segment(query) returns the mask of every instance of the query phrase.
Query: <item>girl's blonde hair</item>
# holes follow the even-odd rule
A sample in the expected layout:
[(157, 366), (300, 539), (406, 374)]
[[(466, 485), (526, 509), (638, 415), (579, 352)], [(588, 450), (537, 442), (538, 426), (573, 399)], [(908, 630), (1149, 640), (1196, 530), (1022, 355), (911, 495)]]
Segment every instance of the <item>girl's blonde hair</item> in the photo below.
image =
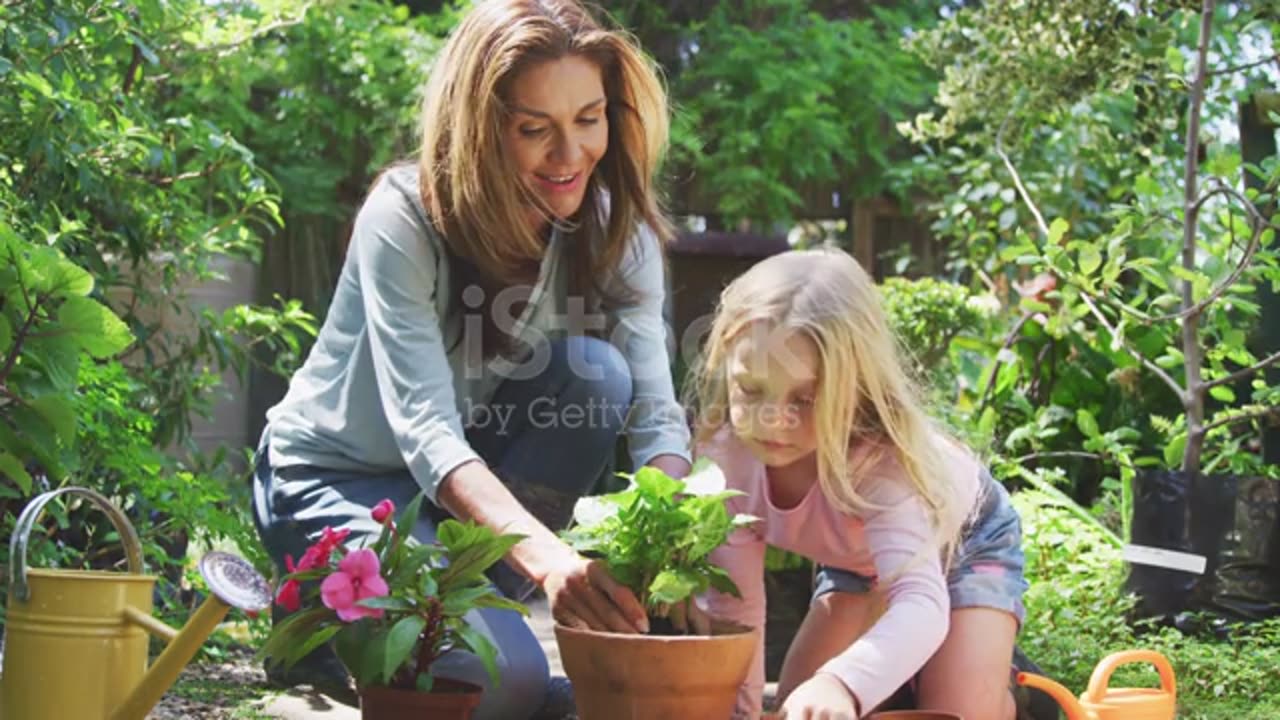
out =
[(423, 202), (451, 252), (474, 268), (481, 284), (492, 290), (511, 284), (542, 258), (546, 242), (529, 223), (526, 208), (534, 206), (550, 218), (550, 211), (518, 177), (503, 146), (504, 128), (509, 118), (511, 83), (522, 71), (539, 63), (571, 56), (585, 57), (601, 69), (607, 100), (608, 148), (589, 180), (583, 206), (571, 224), (574, 246), (570, 291), (585, 298), (598, 294), (604, 278), (611, 277), (639, 223), (647, 224), (664, 245), (673, 233), (654, 190), (654, 179), (668, 140), (668, 109), (665, 90), (655, 68), (625, 33), (604, 28), (575, 0), (485, 0), (476, 4), (451, 34), (430, 72), (422, 108), (421, 191)]
[[(971, 508), (960, 506), (959, 494), (939, 444), (949, 439), (924, 412), (914, 383), (907, 373), (898, 342), (887, 321), (876, 286), (859, 264), (849, 255), (833, 248), (786, 252), (761, 261), (731, 283), (723, 292), (705, 347), (691, 379), (691, 404), (696, 406), (695, 436), (698, 443), (708, 442), (729, 420), (727, 360), (735, 341), (756, 324), (802, 333), (814, 342), (819, 354), (818, 385), (814, 400), (818, 477), (823, 494), (842, 512), (860, 514), (873, 507), (859, 492), (859, 481), (892, 451), (927, 509), (946, 559)], [(853, 453), (857, 465), (850, 464), (850, 448), (864, 444), (868, 452)]]

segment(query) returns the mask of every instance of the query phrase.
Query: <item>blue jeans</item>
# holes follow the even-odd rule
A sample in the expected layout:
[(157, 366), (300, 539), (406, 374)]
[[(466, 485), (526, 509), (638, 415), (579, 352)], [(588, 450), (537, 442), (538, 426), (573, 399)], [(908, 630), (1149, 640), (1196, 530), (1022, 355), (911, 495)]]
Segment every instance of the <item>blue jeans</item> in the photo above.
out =
[[(1021, 627), (1026, 615), (1022, 599), (1028, 587), (1024, 574), (1025, 559), (1021, 545), (1021, 526), (1020, 519), (1005, 488), (984, 471), (982, 482), (982, 505), (969, 524), (965, 527), (948, 573), (947, 584), (952, 610), (978, 607), (999, 610), (1011, 614)], [(876, 579), (842, 569), (823, 566), (818, 568), (813, 599), (830, 592), (867, 593), (874, 587)]]
[[(505, 380), (489, 403), (486, 419), (467, 428), (467, 440), (496, 474), (534, 515), (554, 530), (566, 525), (576, 499), (587, 492), (611, 459), (631, 403), (633, 382), (624, 357), (606, 341), (578, 336), (551, 342), (550, 364), (534, 378)], [(370, 475), (306, 466), (270, 467), (265, 449), (270, 430), (268, 426), (257, 454), (254, 477), (254, 518), (261, 540), (283, 576), (285, 554), (298, 558), (326, 527), (350, 529), (353, 543), (362, 535), (376, 537), (381, 528), (369, 515), (373, 506), (386, 497), (401, 509), (421, 491), (407, 470)], [(482, 608), (467, 615), (468, 622), (497, 646), (501, 684), (494, 688), (478, 657), (464, 651), (449, 652), (432, 666), (438, 676), (470, 681), (486, 689), (474, 720), (519, 720), (535, 713), (543, 704), (549, 672), (545, 654), (527, 624), (515, 611)], [(489, 574), (500, 592), (524, 601), (534, 585), (501, 562)], [(437, 524), (448, 515), (443, 509), (427, 503), (412, 533), (416, 539), (425, 543), (434, 542)]]

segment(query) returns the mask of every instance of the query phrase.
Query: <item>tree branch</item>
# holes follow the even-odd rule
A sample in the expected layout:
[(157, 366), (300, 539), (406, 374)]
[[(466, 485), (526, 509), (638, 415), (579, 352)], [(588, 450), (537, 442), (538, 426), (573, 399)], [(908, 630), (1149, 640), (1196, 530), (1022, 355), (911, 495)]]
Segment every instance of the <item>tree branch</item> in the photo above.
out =
[(305, 17), (313, 3), (308, 3), (302, 7), (297, 16), (292, 18), (282, 18), (263, 26), (246, 36), (231, 42), (193, 47), (196, 52), (216, 52), (218, 57), (224, 57), (232, 53), (240, 47), (272, 32), (300, 24), (305, 21)]
[(1280, 63), (1280, 53), (1252, 62), (1209, 71), (1205, 74), (1211, 76), (1226, 75), (1257, 67), (1273, 62)]
[(1270, 224), (1255, 224), (1255, 229), (1242, 257), (1227, 278), (1213, 289), (1204, 299), (1185, 309), (1178, 312), (1154, 317), (1145, 317), (1142, 322), (1149, 324), (1184, 319), (1200, 313), (1229, 290), (1248, 267), (1260, 246), (1260, 239), (1263, 232)]
[(163, 177), (145, 176), (137, 176), (158, 187), (168, 187), (183, 181), (207, 177), (215, 173), (226, 163), (226, 159), (220, 159), (200, 170), (182, 173), (172, 176)]
[(1244, 413), (1240, 413), (1234, 414), (1208, 424), (1204, 426), (1203, 431), (1206, 435), (1213, 429), (1243, 421), (1267, 417), (1280, 418), (1280, 407), (1270, 407)]
[(1003, 137), (1008, 124), (1013, 115), (1012, 111), (1006, 115), (996, 136), (995, 143), (995, 151), (1002, 160), (1013, 180), (1016, 188), (1022, 200), (1034, 217), (1041, 232), (1048, 238), (1050, 230), (1040, 211), (1031, 198), (1022, 181), (1020, 176), (1003, 147)]
[[(1010, 349), (1020, 335), (1021, 328), (1034, 316), (1034, 313), (1026, 312), (1019, 319), (1007, 335), (1001, 347), (1001, 351)], [(996, 356), (992, 367), (987, 377), (982, 398), (979, 407), (985, 407), (990, 396), (999, 369), (1002, 363), (999, 358), (999, 351)]]
[(1277, 352), (1272, 355), (1247, 368), (1242, 369), (1223, 377), (1203, 384), (1201, 387), (1205, 390), (1218, 386), (1228, 384), (1249, 377), (1258, 372), (1280, 361), (1280, 352)]
[[(1217, 0), (1203, 0), (1201, 11), (1195, 71), (1190, 92), (1185, 140), (1182, 266), (1188, 277), (1194, 272), (1197, 246), (1198, 217), (1201, 204), (1198, 187), (1201, 116), (1205, 93), (1208, 49)], [(1189, 278), (1181, 281), (1181, 311), (1187, 314), (1181, 321), (1182, 349), (1186, 392), (1183, 397), (1184, 412), (1186, 416), (1187, 436), (1181, 467), (1182, 471), (1193, 476), (1200, 472), (1205, 431), (1201, 428), (1204, 422), (1204, 395), (1193, 390), (1200, 385), (1204, 350), (1199, 341), (1199, 312), (1195, 311), (1194, 284)]]
[[(1133, 358), (1162, 380), (1182, 402), (1186, 401), (1184, 390), (1169, 374), (1130, 345), (1125, 340), (1108, 321), (1088, 293), (1082, 291), (1079, 296), (1091, 313), (1108, 332), (1117, 340)], [(995, 150), (1002, 160), (1013, 180), (1022, 200), (1036, 219), (1038, 228), (1045, 237), (1049, 237), (1049, 228), (1038, 208), (1027, 192), (1016, 168), (1003, 148), (1003, 134), (1010, 115), (1006, 118), (997, 134)], [(1049, 271), (1059, 274), (1052, 266)]]
[(1080, 451), (1050, 451), (1041, 453), (1034, 453), (1022, 456), (1014, 460), (1015, 463), (1020, 465), (1027, 461), (1040, 459), (1066, 457), (1090, 459), (1103, 460), (1104, 456), (1100, 454)]
[(143, 59), (143, 55), (140, 47), (136, 43), (132, 45), (132, 54), (130, 62), (124, 78), (122, 89), (122, 95), (128, 96), (136, 80), (137, 75)]
[(23, 324), (14, 334), (9, 354), (0, 370), (0, 384), (4, 383), (15, 366), (22, 351), (22, 347), (29, 334), (30, 330), (38, 315), (39, 303), (38, 297), (36, 304), (31, 307)]

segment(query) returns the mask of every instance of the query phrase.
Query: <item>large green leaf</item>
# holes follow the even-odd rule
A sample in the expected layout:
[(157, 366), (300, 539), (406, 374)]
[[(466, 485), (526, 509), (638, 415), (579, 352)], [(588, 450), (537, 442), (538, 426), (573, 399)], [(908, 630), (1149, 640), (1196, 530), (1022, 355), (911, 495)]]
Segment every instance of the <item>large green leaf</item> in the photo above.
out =
[(382, 668), (384, 677), (391, 678), (399, 667), (405, 662), (416, 647), (418, 639), (426, 625), (426, 619), (417, 615), (410, 615), (399, 620), (391, 629), (387, 637), (385, 654)]
[(13, 334), (11, 325), (7, 317), (2, 313), (0, 313), (0, 361), (3, 361), (10, 351), (13, 340)]
[(649, 587), (650, 596), (653, 601), (672, 604), (685, 600), (696, 591), (701, 583), (697, 575), (687, 570), (668, 570), (658, 574)]
[(5, 451), (0, 451), (0, 473), (16, 483), (24, 496), (30, 494), (33, 486), (33, 480), (21, 461), (13, 455)]
[(89, 355), (100, 359), (109, 357), (127, 348), (134, 339), (126, 324), (105, 306), (93, 299), (82, 297), (71, 297), (64, 302), (58, 313), (59, 331), (70, 335)]
[(23, 357), (29, 359), (33, 367), (38, 368), (42, 379), (50, 390), (63, 391), (71, 391), (76, 389), (81, 356), (80, 349), (74, 339), (65, 335), (51, 335), (53, 336), (34, 337), (28, 340), (23, 349)]
[(499, 685), (501, 680), (496, 661), (497, 651), (490, 640), (470, 626), (464, 623), (460, 623), (456, 630), (458, 634), (469, 650), (480, 658), (495, 687)]
[(362, 666), (364, 648), (372, 629), (372, 621), (366, 619), (343, 625), (342, 629), (336, 636), (334, 640), (334, 650), (343, 663), (353, 674), (359, 686), (367, 685), (371, 680), (364, 675)]
[(342, 629), (342, 625), (336, 623), (320, 629), (311, 634), (305, 641), (296, 645), (290, 652), (287, 662), (290, 666), (308, 655), (314, 650), (330, 640)]
[(94, 279), (88, 271), (65, 258), (62, 254), (51, 250), (51, 252), (33, 255), (33, 262), (43, 263), (44, 267), (37, 268), (43, 275), (49, 291), (59, 297), (78, 297), (87, 296), (94, 288)]
[(387, 678), (384, 674), (386, 663), (386, 649), (388, 633), (374, 626), (363, 644), (360, 665), (360, 676), (365, 683), (382, 684)]
[(29, 401), (29, 406), (33, 409), (51, 425), (62, 443), (69, 445), (75, 441), (77, 428), (77, 421), (73, 402), (70, 396), (56, 394), (46, 394)]
[(667, 501), (671, 500), (675, 494), (681, 491), (684, 487), (683, 483), (672, 478), (664, 472), (656, 468), (646, 466), (638, 471), (635, 475), (635, 483), (642, 494)]

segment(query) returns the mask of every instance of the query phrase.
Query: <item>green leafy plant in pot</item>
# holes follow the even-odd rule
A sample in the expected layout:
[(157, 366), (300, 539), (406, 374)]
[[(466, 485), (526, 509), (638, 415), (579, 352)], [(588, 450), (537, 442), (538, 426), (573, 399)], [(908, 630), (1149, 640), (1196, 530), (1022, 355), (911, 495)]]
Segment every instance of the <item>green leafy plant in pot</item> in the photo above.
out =
[(724, 500), (740, 493), (726, 489), (722, 471), (711, 461), (700, 460), (685, 480), (675, 479), (658, 469), (647, 467), (627, 476), (631, 486), (620, 492), (581, 499), (575, 507), (574, 525), (562, 535), (577, 551), (603, 559), (611, 574), (635, 593), (650, 614), (651, 634), (629, 635), (576, 629), (557, 625), (555, 629), (564, 667), (573, 684), (579, 716), (584, 720), (626, 717), (634, 720), (679, 717), (729, 717), (757, 646), (756, 631), (740, 627), (714, 626), (710, 635), (675, 634), (664, 617), (667, 610), (711, 589), (738, 596), (738, 590), (726, 572), (709, 561), (709, 555), (737, 529), (757, 520), (753, 516), (729, 514)]
[(277, 592), (277, 603), (292, 613), (275, 627), (259, 654), (290, 666), (328, 641), (356, 680), (364, 720), (418, 716), (452, 720), (466, 720), (480, 700), (480, 686), (434, 676), (431, 665), (446, 653), (459, 649), (479, 656), (495, 685), (499, 682), (495, 649), (488, 639), (468, 625), (464, 615), (477, 608), (505, 608), (527, 615), (527, 608), (496, 593), (484, 573), (524, 537), (516, 534), (498, 534), (484, 526), (448, 519), (439, 524), (436, 543), (420, 544), (409, 535), (421, 508), (421, 494), (393, 522), (394, 506), (386, 499), (371, 511), (384, 528), (369, 547), (347, 548), (348, 531), (325, 529), (322, 537), (296, 562), (287, 557), (290, 573)]

